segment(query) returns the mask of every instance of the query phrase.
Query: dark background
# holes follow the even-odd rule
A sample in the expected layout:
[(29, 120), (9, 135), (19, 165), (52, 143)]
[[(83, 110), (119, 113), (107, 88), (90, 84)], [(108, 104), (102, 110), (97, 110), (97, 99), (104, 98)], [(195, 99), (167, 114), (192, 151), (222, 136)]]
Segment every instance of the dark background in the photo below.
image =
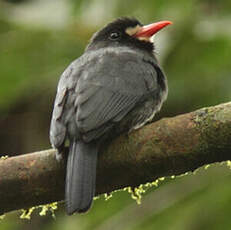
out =
[[(50, 148), (48, 136), (51, 114), (57, 83), (60, 75), (68, 65), (82, 53), (92, 34), (108, 22), (119, 16), (135, 16), (145, 24), (161, 20), (171, 20), (174, 24), (166, 28), (155, 37), (155, 41), (157, 56), (168, 78), (169, 86), (169, 98), (156, 118), (171, 116), (192, 111), (202, 107), (214, 105), (229, 101), (231, 97), (230, 61), (231, 57), (231, 0), (220, 1), (210, 0), (199, 1), (195, 0), (180, 0), (176, 1), (168, 0), (116, 0), (112, 1), (102, 0), (83, 0), (73, 1), (51, 0), (47, 1), (43, 0), (9, 0), (0, 2), (0, 155), (16, 155)], [(198, 229), (231, 229), (231, 180), (230, 169), (224, 165), (218, 164), (200, 172), (175, 179), (167, 179), (157, 188), (151, 188), (144, 196), (142, 204), (138, 206), (130, 197), (127, 192), (117, 192), (108, 202), (101, 198), (95, 202), (91, 211), (85, 215), (68, 217), (64, 214), (62, 204), (56, 213), (56, 221), (49, 215), (41, 218), (35, 211), (30, 221), (20, 220), (18, 212), (7, 215), (4, 220), (0, 221), (0, 230), (41, 229), (61, 230), (84, 229), (117, 229), (136, 230), (167, 229), (171, 230)]]

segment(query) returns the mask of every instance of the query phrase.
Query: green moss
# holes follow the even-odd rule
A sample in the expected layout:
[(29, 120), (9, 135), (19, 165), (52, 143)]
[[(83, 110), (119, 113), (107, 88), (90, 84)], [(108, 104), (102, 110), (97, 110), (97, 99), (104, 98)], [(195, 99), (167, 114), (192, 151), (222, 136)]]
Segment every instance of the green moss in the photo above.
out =
[(231, 169), (231, 161), (229, 160), (227, 161), (226, 162), (227, 166)]
[(45, 216), (49, 210), (50, 213), (51, 212), (53, 218), (55, 218), (55, 214), (54, 211), (57, 210), (58, 206), (57, 207), (57, 202), (52, 202), (54, 203), (39, 206), (40, 209), (41, 207), (41, 210), (39, 214), (41, 216)]
[[(105, 201), (108, 201), (113, 195), (113, 193), (120, 191), (126, 191), (130, 194), (132, 199), (136, 201), (138, 205), (141, 204), (142, 198), (142, 197), (146, 192), (149, 188), (156, 187), (158, 186), (161, 181), (165, 180), (165, 177), (160, 177), (154, 181), (139, 185), (140, 186), (133, 188), (131, 187), (127, 187), (122, 189), (116, 190), (108, 194), (108, 193), (103, 194)], [(44, 205), (40, 205), (35, 207), (33, 207), (27, 210), (22, 210), (22, 214), (20, 216), (21, 219), (30, 219), (32, 214), (35, 209), (41, 208), (41, 210), (39, 213), (40, 216), (44, 216), (47, 215), (47, 211), (52, 213), (52, 217), (55, 218), (55, 214), (54, 212), (57, 208), (57, 201), (53, 203)], [(174, 179), (176, 178), (185, 176), (189, 174), (188, 172), (178, 175), (173, 175), (168, 178)], [(231, 170), (231, 161), (229, 160), (223, 162), (219, 163), (222, 164), (226, 163), (226, 164)], [(209, 168), (212, 164), (208, 164), (204, 166), (205, 170)], [(2, 215), (1, 217), (0, 215), (0, 220), (4, 218), (5, 216), (6, 215)], [(99, 199), (99, 196), (95, 196), (97, 197), (94, 197), (94, 200)], [(194, 174), (198, 171), (196, 170), (192, 173)]]
[(127, 187), (122, 190), (125, 191), (126, 191), (131, 194), (131, 198), (135, 200), (138, 203), (136, 204), (141, 204), (142, 196), (148, 189), (154, 186), (157, 187), (160, 181), (162, 181), (166, 178), (162, 177), (152, 182), (149, 182), (145, 184), (141, 184), (137, 187), (133, 188), (131, 187)]
[(104, 194), (105, 201), (108, 201), (111, 197), (112, 199), (112, 193), (109, 194), (107, 193)]
[(99, 196), (95, 196), (93, 199), (94, 201), (99, 199), (101, 197)]
[[(154, 186), (157, 187), (161, 181), (165, 180), (165, 177), (162, 177), (152, 182), (149, 182), (145, 184), (142, 184), (137, 187), (133, 188), (131, 187), (127, 187), (122, 190), (125, 191), (126, 191), (131, 194), (131, 198), (135, 200), (138, 203), (136, 204), (141, 204), (142, 196), (148, 189)], [(176, 178), (185, 176), (189, 174), (189, 172), (185, 172), (185, 173), (178, 175), (174, 175), (170, 176), (171, 179), (175, 179)], [(212, 164), (208, 164), (204, 166), (204, 168), (205, 170), (209, 168), (211, 165)], [(227, 166), (231, 168), (231, 161), (226, 161), (227, 165)], [(193, 174), (196, 174), (199, 169), (199, 168), (195, 170), (194, 169)], [(110, 195), (110, 199), (112, 196), (113, 195)], [(118, 189), (117, 191), (119, 191)]]
[(1, 155), (0, 160), (5, 160), (10, 157), (7, 155), (4, 156), (2, 156)]
[(206, 170), (212, 165), (208, 164), (204, 166), (205, 171)]
[(55, 213), (53, 212), (57, 209), (58, 205), (57, 207), (57, 202), (55, 202), (48, 204), (44, 205), (40, 205), (35, 207), (32, 207), (26, 210), (22, 209), (22, 214), (20, 216), (21, 219), (28, 219), (28, 221), (31, 217), (31, 215), (35, 209), (40, 209), (41, 207), (41, 211), (39, 213), (40, 216), (44, 216), (48, 213), (46, 212), (51, 212), (53, 218), (55, 218)]
[(35, 207), (31, 207), (33, 208), (30, 208), (26, 210), (22, 209), (21, 212), (22, 210), (22, 214), (20, 215), (20, 219), (28, 219), (28, 221), (31, 217), (32, 212), (34, 211)]

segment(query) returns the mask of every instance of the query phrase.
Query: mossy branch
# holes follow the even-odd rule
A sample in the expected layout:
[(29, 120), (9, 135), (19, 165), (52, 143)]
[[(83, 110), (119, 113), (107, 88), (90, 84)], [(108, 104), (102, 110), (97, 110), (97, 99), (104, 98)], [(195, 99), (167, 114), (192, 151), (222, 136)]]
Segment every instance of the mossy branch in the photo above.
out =
[[(220, 162), (226, 160), (231, 160), (231, 103), (227, 103), (216, 106), (202, 109), (196, 111), (171, 118), (166, 118), (146, 126), (139, 130), (132, 132), (129, 136), (123, 135), (114, 140), (108, 147), (102, 146), (97, 173), (97, 194), (108, 193), (114, 190), (128, 186), (134, 187), (146, 182), (151, 181), (164, 176), (177, 175), (194, 170), (203, 165), (215, 162)], [(44, 151), (27, 154), (0, 160), (0, 213), (5, 213), (10, 211), (62, 200), (64, 197), (65, 162), (58, 163), (55, 159), (55, 150), (46, 150)]]

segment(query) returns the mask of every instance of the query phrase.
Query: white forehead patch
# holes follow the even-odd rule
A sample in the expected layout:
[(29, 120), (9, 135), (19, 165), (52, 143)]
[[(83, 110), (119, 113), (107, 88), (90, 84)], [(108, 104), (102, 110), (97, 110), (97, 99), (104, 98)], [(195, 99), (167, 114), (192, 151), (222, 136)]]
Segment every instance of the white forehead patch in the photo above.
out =
[[(140, 27), (142, 26), (138, 25), (134, 27), (128, 27), (125, 31), (128, 35), (133, 36), (142, 28)], [(152, 38), (151, 37), (147, 37), (143, 36), (144, 37), (137, 37), (137, 39), (141, 40), (141, 41), (152, 42)]]
[(125, 31), (128, 35), (132, 36), (138, 32), (141, 27), (142, 26), (138, 25), (134, 27), (128, 27)]

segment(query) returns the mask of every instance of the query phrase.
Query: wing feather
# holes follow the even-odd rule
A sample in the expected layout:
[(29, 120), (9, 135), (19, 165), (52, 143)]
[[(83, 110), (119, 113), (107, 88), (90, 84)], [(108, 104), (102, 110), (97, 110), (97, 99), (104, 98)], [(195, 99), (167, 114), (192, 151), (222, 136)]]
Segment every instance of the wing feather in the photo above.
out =
[[(107, 130), (111, 128), (115, 122), (119, 122), (134, 108), (136, 104), (143, 100), (144, 97), (157, 89), (157, 74), (154, 67), (143, 59), (142, 56), (138, 56), (135, 52), (128, 51), (122, 52), (106, 52), (101, 50), (98, 54), (85, 54), (71, 65), (62, 75), (58, 86), (58, 90), (56, 98), (51, 125), (50, 139), (52, 144), (56, 147), (62, 144), (65, 138), (67, 130), (67, 124), (73, 128), (74, 132), (80, 132), (88, 141), (95, 139), (104, 134)], [(136, 120), (146, 119), (144, 115)]]

